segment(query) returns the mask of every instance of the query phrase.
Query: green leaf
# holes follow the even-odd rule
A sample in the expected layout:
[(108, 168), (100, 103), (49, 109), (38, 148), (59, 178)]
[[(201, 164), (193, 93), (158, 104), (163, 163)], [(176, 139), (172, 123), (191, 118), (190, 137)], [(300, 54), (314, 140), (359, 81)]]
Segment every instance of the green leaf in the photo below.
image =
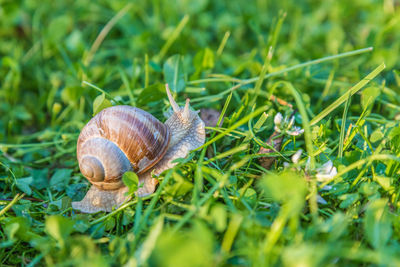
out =
[(191, 223), (192, 227), (190, 229), (186, 229), (178, 232), (174, 232), (165, 227), (158, 238), (157, 237), (156, 245), (151, 254), (149, 261), (155, 266), (172, 266), (176, 267), (193, 266), (213, 266), (213, 250), (215, 247), (213, 243), (213, 234), (204, 223), (195, 220)]
[(33, 178), (31, 177), (27, 177), (25, 178), (20, 178), (16, 180), (16, 186), (22, 191), (28, 195), (31, 195), (32, 191), (30, 187), (31, 183), (32, 185)]
[(342, 200), (343, 200), (340, 205), (340, 208), (347, 208), (356, 202), (359, 198), (359, 194), (357, 193), (351, 193), (353, 194), (348, 194), (342, 195), (338, 198)]
[(215, 227), (218, 232), (222, 232), (226, 229), (227, 221), (227, 212), (225, 206), (221, 204), (215, 204), (217, 205), (213, 206), (210, 212), (210, 214), (211, 216)]
[(165, 217), (161, 216), (155, 222), (146, 238), (141, 247), (136, 253), (137, 253), (138, 263), (139, 266), (145, 263), (150, 256), (156, 244), (156, 242), (158, 238), (162, 232), (164, 223), (164, 218)]
[(79, 86), (68, 86), (64, 88), (61, 93), (61, 97), (64, 103), (74, 106), (79, 102), (79, 98), (82, 96), (83, 92), (82, 88)]
[(184, 81), (185, 74), (183, 68), (183, 64), (182, 57), (179, 55), (174, 55), (167, 59), (165, 63), (164, 62), (163, 71), (165, 80), (168, 84), (171, 90), (175, 92), (180, 92), (184, 90), (185, 86), (185, 79)]
[(17, 233), (19, 229), (19, 224), (17, 223), (8, 223), (10, 224), (6, 224), (3, 228), (6, 235), (8, 239), (8, 241), (10, 241), (12, 242), (8, 244), (13, 244), (16, 238)]
[(144, 106), (148, 104), (148, 103), (155, 102), (160, 100), (165, 99), (166, 95), (165, 90), (165, 85), (164, 85), (160, 83), (156, 83), (156, 84), (151, 85), (143, 89), (138, 98), (137, 101), (138, 106)]
[(18, 107), (13, 108), (12, 112), (14, 116), (20, 120), (26, 121), (28, 120), (32, 120), (32, 115), (27, 111), (25, 107), (21, 106), (16, 106)]
[(389, 191), (391, 188), (392, 179), (389, 177), (375, 176), (374, 178), (384, 190)]
[[(370, 196), (377, 193), (379, 190), (379, 185), (374, 182), (364, 182), (366, 183), (362, 183), (360, 187), (359, 192), (365, 195), (366, 196)], [(374, 176), (374, 180), (376, 180), (379, 184), (379, 180), (378, 176)]]
[(50, 201), (49, 206), (53, 206), (57, 208), (59, 210), (64, 210), (71, 206), (71, 199), (68, 197), (66, 196), (56, 200)]
[(104, 93), (96, 97), (93, 103), (93, 116), (100, 112), (102, 110), (108, 107), (111, 107), (112, 105), (110, 100), (106, 99), (105, 95)]
[(28, 218), (20, 216), (21, 217), (9, 217), (2, 220), (2, 224), (4, 231), (5, 234), (10, 241), (13, 241), (17, 239), (25, 242), (29, 242), (33, 239), (37, 239), (41, 237), (31, 231), (31, 227)]
[(329, 233), (329, 237), (330, 241), (335, 241), (340, 238), (341, 238), (342, 235), (347, 234), (346, 232), (348, 225), (349, 218), (345, 217), (347, 216), (341, 213), (342, 212), (337, 212), (324, 223), (324, 229), (325, 227), (327, 233)]
[[(257, 194), (255, 190), (251, 188), (242, 188), (238, 190), (238, 193), (241, 195), (243, 195), (242, 197), (243, 201), (244, 201), (249, 205), (252, 207), (257, 204)], [(244, 190), (246, 190), (244, 193), (244, 195), (243, 193)]]
[(85, 189), (87, 186), (87, 184), (83, 183), (79, 183), (75, 184), (72, 184), (67, 186), (66, 191), (67, 196), (71, 198), (72, 200), (77, 201), (82, 200), (85, 195)]
[(130, 195), (135, 194), (133, 193), (137, 191), (139, 184), (139, 179), (136, 173), (129, 171), (123, 174), (122, 180), (125, 185), (126, 186), (127, 186), (129, 190), (128, 193)]
[(392, 234), (392, 226), (388, 211), (387, 210), (387, 199), (378, 199), (370, 203), (366, 211), (364, 223), (364, 227), (365, 233), (370, 244), (376, 249), (383, 248), (390, 239)]
[(71, 177), (72, 170), (70, 169), (58, 169), (53, 175), (50, 180), (50, 186), (54, 188), (55, 190), (60, 191), (64, 190), (68, 184)]
[(73, 230), (74, 222), (71, 220), (67, 218), (60, 215), (52, 215), (54, 216), (47, 217), (46, 220), (45, 224), (45, 228), (48, 234), (54, 238), (59, 244), (61, 248), (63, 248), (69, 235), (71, 234)]
[(29, 241), (29, 235), (26, 235), (30, 228), (29, 222), (27, 218), (23, 217), (13, 217), (5, 219), (5, 224), (4, 231), (8, 238), (8, 239), (12, 240), (16, 238), (21, 239), (25, 241)]
[(197, 71), (205, 70), (206, 69), (210, 69), (214, 68), (215, 61), (215, 57), (213, 51), (209, 48), (205, 48), (205, 49), (198, 52), (194, 58), (193, 63)]
[(186, 194), (193, 189), (193, 185), (190, 181), (189, 179), (185, 178), (179, 174), (177, 173), (173, 173), (172, 178), (173, 176), (174, 183), (172, 183), (166, 186), (165, 191), (169, 194), (173, 196), (182, 196)]
[(47, 29), (47, 38), (55, 43), (61, 41), (61, 40), (67, 33), (72, 26), (73, 22), (72, 17), (68, 15), (63, 15), (65, 16), (60, 16), (56, 17), (49, 22)]
[(302, 208), (304, 204), (305, 200), (305, 196), (307, 191), (307, 187), (304, 178), (300, 177), (294, 173), (289, 171), (287, 171), (281, 174), (276, 174), (272, 173), (265, 176), (261, 179), (260, 184), (261, 188), (265, 190), (264, 191), (265, 196), (273, 200), (283, 204), (287, 204), (289, 209), (294, 214), (298, 213)]
[(75, 230), (81, 233), (85, 233), (90, 226), (89, 222), (87, 221), (79, 220), (75, 222), (74, 226), (74, 230)]
[(42, 169), (34, 169), (28, 170), (31, 175), (33, 179), (31, 186), (32, 186), (39, 190), (45, 188), (49, 185), (48, 174), (48, 169), (46, 168)]
[(380, 95), (380, 91), (378, 87), (368, 87), (364, 89), (361, 94), (361, 104), (363, 109), (364, 109), (369, 105), (372, 107), (374, 103), (376, 98)]
[(377, 128), (371, 135), (370, 137), (370, 141), (373, 143), (374, 143), (381, 140), (385, 137), (383, 131), (382, 133), (381, 129)]

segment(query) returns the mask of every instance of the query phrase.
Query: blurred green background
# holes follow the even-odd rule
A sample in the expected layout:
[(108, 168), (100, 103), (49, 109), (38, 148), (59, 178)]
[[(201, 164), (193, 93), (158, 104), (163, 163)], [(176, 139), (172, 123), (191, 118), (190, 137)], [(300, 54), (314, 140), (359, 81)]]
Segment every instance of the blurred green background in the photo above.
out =
[[(88, 65), (84, 62), (89, 50), (100, 31), (114, 15), (127, 5), (127, 1), (1, 1), (0, 11), (1, 99), (1, 139), (10, 142), (16, 142), (21, 131), (34, 132), (45, 128), (54, 111), (53, 107), (55, 103), (61, 104), (61, 108), (82, 108), (80, 101), (84, 101), (82, 110), (73, 109), (58, 122), (84, 117), (90, 109), (89, 104), (97, 92), (81, 86), (83, 78), (118, 96), (123, 86), (120, 70), (124, 72), (132, 89), (144, 87), (145, 54), (149, 59), (149, 85), (162, 81), (162, 64), (169, 55), (184, 54), (189, 76), (201, 76), (205, 69), (212, 69), (212, 72), (247, 78), (258, 75), (266, 52), (271, 28), (281, 12), (287, 12), (272, 62), (272, 66), (287, 66), (341, 52), (372, 46), (375, 51), (365, 56), (347, 59), (337, 71), (337, 76), (344, 75), (353, 82), (371, 69), (383, 62), (387, 65), (387, 83), (395, 82), (391, 70), (399, 67), (400, 43), (398, 1), (299, 1), (295, 3), (291, 1), (202, 1), (133, 1), (130, 9), (111, 30)], [(226, 32), (231, 33), (223, 53), (215, 62), (197, 68), (192, 63), (196, 55), (209, 49), (215, 54)], [(173, 31), (185, 15), (191, 16), (178, 38), (164, 54), (159, 53)], [(332, 67), (318, 66), (318, 74), (323, 77)]]
[[(167, 105), (161, 84), (168, 81), (166, 68), (178, 64), (182, 68), (179, 73), (186, 86), (175, 89), (181, 102), (188, 96), (196, 109), (210, 107), (221, 110), (227, 96), (212, 97), (234, 84), (234, 79), (258, 78), (270, 45), (274, 45), (274, 53), (267, 71), (271, 73), (306, 61), (373, 46), (371, 52), (298, 69), (279, 78), (290, 81), (299, 90), (310, 115), (315, 115), (384, 61), (386, 68), (375, 81), (372, 91), (381, 86), (390, 88), (391, 94), (381, 96), (380, 101), (375, 107), (385, 118), (392, 119), (399, 113), (400, 75), (400, 3), (395, 0), (258, 1), (162, 0), (142, 1), (102, 0), (96, 1), (0, 0), (0, 144), (0, 207), (4, 208), (20, 192), (28, 195), (6, 213), (0, 214), (0, 264), (8, 266), (22, 265), (97, 266), (113, 264), (131, 266), (264, 266), (269, 265), (304, 266), (367, 265), (386, 266), (398, 264), (400, 251), (397, 207), (389, 214), (385, 200), (400, 189), (396, 186), (381, 195), (375, 195), (379, 187), (365, 188), (356, 207), (339, 205), (355, 195), (332, 196), (331, 206), (321, 211), (316, 222), (303, 209), (306, 195), (303, 182), (289, 192), (298, 203), (293, 203), (288, 196), (267, 196), (267, 203), (257, 187), (239, 175), (229, 177), (232, 187), (201, 204), (182, 230), (174, 231), (175, 227), (198, 202), (191, 202), (192, 176), (196, 165), (188, 163), (182, 168), (185, 175), (174, 173), (172, 180), (180, 187), (168, 187), (177, 194), (162, 194), (158, 204), (151, 204), (149, 200), (135, 200), (135, 204), (113, 216), (76, 214), (70, 209), (69, 200), (81, 197), (87, 185), (80, 176), (75, 156), (75, 143), (80, 130), (96, 111), (93, 102), (102, 92), (81, 82), (85, 81), (107, 91), (106, 98), (116, 103), (131, 104), (147, 110), (163, 121)], [(246, 99), (241, 97), (253, 89), (251, 84), (235, 92), (227, 112), (227, 123)], [(192, 82), (211, 77), (233, 77), (228, 82)], [(282, 89), (275, 94), (294, 103), (289, 93)], [(320, 97), (328, 79), (333, 81), (330, 92)], [(278, 203), (283, 203), (290, 207), (288, 214), (280, 213)], [(350, 111), (359, 115), (363, 109), (362, 105), (354, 104)], [(275, 246), (269, 248), (271, 233), (276, 234)], [(277, 229), (270, 228), (278, 220), (287, 221)], [(373, 205), (367, 210), (364, 222), (365, 203), (373, 199)], [(290, 177), (285, 177), (282, 186), (293, 183)], [(258, 97), (257, 105), (265, 104), (268, 100)], [(349, 193), (354, 193), (347, 187), (336, 190)], [(271, 185), (266, 181), (259, 186), (268, 189)], [(383, 109), (387, 103), (393, 104), (395, 108)], [(239, 156), (223, 168), (239, 161)], [(208, 189), (212, 187), (212, 180), (207, 180)], [(230, 146), (232, 141), (225, 141), (224, 146)], [(101, 33), (107, 24), (109, 31)], [(259, 134), (265, 139), (268, 132)], [(209, 175), (221, 176), (210, 171)]]

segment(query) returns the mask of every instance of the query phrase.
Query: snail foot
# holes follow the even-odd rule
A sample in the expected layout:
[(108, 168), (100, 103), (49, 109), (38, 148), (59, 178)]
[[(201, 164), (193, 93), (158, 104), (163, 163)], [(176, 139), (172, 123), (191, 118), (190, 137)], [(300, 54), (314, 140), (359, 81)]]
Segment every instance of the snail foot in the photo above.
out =
[(81, 201), (76, 202), (72, 202), (72, 208), (80, 211), (84, 213), (95, 213), (100, 211), (111, 212), (113, 208), (117, 208), (123, 204), (127, 200), (131, 197), (125, 195), (125, 193), (129, 191), (127, 187), (122, 187), (116, 190), (103, 190), (99, 189), (95, 186), (91, 186), (91, 187), (85, 196)]
[[(136, 196), (139, 197), (144, 197), (149, 195), (155, 192), (156, 187), (158, 183), (158, 180), (154, 178), (148, 177), (150, 176), (150, 172), (149, 172), (144, 175), (139, 176), (140, 181), (140, 185), (138, 189), (135, 193)], [(147, 176), (145, 175), (148, 174)], [(142, 177), (144, 176), (145, 178)]]

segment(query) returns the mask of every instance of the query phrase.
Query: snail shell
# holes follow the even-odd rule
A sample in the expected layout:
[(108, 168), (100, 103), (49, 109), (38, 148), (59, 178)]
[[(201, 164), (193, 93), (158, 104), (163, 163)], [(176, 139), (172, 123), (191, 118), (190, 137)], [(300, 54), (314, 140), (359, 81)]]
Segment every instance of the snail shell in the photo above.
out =
[(105, 190), (112, 190), (120, 188), (123, 185), (121, 177), (127, 171), (133, 171), (140, 174), (151, 168), (163, 157), (167, 150), (170, 139), (170, 131), (167, 126), (162, 123), (150, 114), (138, 108), (127, 106), (114, 106), (103, 110), (90, 120), (88, 124), (83, 128), (78, 139), (77, 150), (77, 156), (81, 173), (94, 185), (100, 189)]

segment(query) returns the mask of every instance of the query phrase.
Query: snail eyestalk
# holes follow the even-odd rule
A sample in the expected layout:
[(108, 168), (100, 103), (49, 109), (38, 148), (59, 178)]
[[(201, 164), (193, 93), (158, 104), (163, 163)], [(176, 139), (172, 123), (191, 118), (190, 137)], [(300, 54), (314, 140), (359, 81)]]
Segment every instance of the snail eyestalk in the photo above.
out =
[(175, 101), (170, 91), (168, 84), (165, 84), (166, 88), (167, 95), (173, 110), (174, 110), (175, 113), (179, 113), (180, 109), (178, 105)]
[(190, 100), (191, 99), (186, 99), (186, 103), (182, 114), (183, 120), (188, 121), (190, 116), (189, 104)]

